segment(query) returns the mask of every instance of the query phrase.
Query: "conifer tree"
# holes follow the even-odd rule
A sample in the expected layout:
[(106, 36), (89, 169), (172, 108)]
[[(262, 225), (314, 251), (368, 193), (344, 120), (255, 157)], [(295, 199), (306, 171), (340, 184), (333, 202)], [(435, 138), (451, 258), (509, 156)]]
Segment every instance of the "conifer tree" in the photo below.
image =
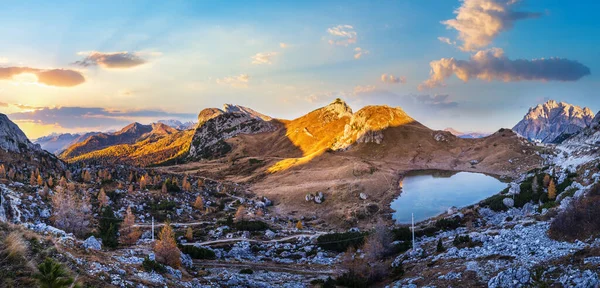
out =
[(116, 248), (118, 245), (118, 233), (120, 225), (120, 221), (114, 213), (113, 209), (109, 206), (103, 208), (103, 211), (99, 220), (98, 232), (104, 246), (112, 248)]
[(6, 170), (4, 164), (0, 164), (0, 179), (5, 179), (6, 177)]
[(197, 196), (197, 197), (193, 205), (193, 207), (201, 211), (205, 208), (204, 207), (203, 200), (201, 196)]
[(98, 194), (97, 199), (98, 197), (98, 205), (99, 209), (102, 209), (104, 207), (106, 207), (109, 201), (109, 199), (105, 192), (103, 188), (101, 188), (99, 193)]
[(40, 174), (39, 176), (38, 174), (37, 179), (37, 184), (38, 186), (42, 186), (44, 183), (43, 179)]
[(548, 187), (548, 197), (550, 200), (554, 200), (556, 197), (556, 188), (553, 180), (551, 180)]
[(192, 240), (193, 242), (193, 231), (191, 227), (188, 227), (186, 231), (186, 232), (185, 236), (187, 240), (191, 242)]
[(235, 216), (235, 221), (238, 222), (239, 222), (245, 219), (246, 213), (246, 207), (245, 209), (244, 205), (240, 205), (237, 210)]
[(135, 223), (135, 215), (131, 212), (131, 207), (127, 207), (126, 214), (123, 221), (121, 225), (119, 243), (126, 245), (131, 245), (135, 244), (140, 237), (141, 236), (141, 232), (138, 228), (134, 227)]
[(303, 226), (301, 221), (299, 220), (296, 224), (296, 229), (301, 230), (303, 229)]

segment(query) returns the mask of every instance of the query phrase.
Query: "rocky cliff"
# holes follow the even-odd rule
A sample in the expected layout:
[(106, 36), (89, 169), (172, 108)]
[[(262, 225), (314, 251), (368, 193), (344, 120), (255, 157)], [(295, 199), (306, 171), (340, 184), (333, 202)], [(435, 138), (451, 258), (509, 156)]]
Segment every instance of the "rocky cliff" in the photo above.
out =
[(0, 113), (0, 148), (6, 152), (12, 152), (16, 153), (25, 152), (25, 150), (41, 151), (40, 145), (32, 144), (20, 128), (5, 115)]
[(595, 114), (587, 107), (583, 108), (563, 102), (557, 102), (551, 99), (545, 103), (532, 107), (525, 116), (518, 124), (514, 126), (513, 131), (531, 140), (546, 143), (551, 143), (562, 140), (580, 131), (590, 125)]

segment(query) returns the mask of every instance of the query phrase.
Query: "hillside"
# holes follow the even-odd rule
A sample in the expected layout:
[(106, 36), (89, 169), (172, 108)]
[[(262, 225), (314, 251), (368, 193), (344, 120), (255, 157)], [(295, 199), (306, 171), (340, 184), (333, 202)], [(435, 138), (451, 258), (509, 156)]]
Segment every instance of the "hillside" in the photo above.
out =
[(590, 125), (591, 122), (594, 117), (594, 113), (587, 107), (583, 108), (563, 102), (558, 102), (550, 100), (546, 102), (530, 108), (522, 120), (513, 127), (514, 131), (531, 140), (546, 143), (560, 142), (569, 136), (575, 134)]
[(125, 163), (138, 166), (144, 166), (160, 164), (180, 157), (186, 154), (189, 148), (190, 143), (193, 130), (181, 131), (161, 123), (156, 123), (149, 125), (142, 125), (138, 123), (132, 123), (116, 133), (108, 134), (102, 133), (91, 137), (84, 141), (71, 147), (61, 154), (60, 157), (65, 160), (70, 162), (91, 161), (99, 161), (107, 163)]
[[(478, 139), (461, 139), (448, 132), (431, 130), (406, 114), (402, 109), (385, 106), (367, 106), (354, 113), (346, 103), (338, 99), (331, 104), (293, 120), (276, 120), (266, 121), (233, 113), (221, 113), (197, 128), (191, 150), (197, 154), (202, 151), (214, 157), (199, 159), (186, 164), (161, 169), (165, 171), (195, 173), (218, 179), (248, 184), (253, 191), (276, 201), (278, 211), (283, 214), (295, 212), (305, 216), (318, 215), (333, 222), (353, 223), (358, 220), (354, 216), (376, 206), (377, 213), (388, 213), (390, 200), (397, 195), (401, 175), (406, 171), (422, 169), (436, 169), (479, 172), (510, 177), (541, 165), (542, 160), (537, 153), (538, 148), (510, 130), (503, 129), (487, 137)], [(304, 200), (306, 194), (323, 192), (329, 200), (318, 206)], [(367, 193), (370, 200), (365, 202), (357, 197), (361, 193)], [(220, 143), (220, 154), (214, 154), (214, 143)]]

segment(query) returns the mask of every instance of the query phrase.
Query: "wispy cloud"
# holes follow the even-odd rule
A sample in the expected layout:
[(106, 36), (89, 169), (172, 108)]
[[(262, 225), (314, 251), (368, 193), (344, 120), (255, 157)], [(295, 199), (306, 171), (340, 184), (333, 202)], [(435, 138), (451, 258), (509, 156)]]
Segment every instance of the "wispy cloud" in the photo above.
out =
[(290, 47), (291, 46), (287, 43), (282, 42), (280, 43), (279, 44), (280, 48), (285, 49)]
[(32, 107), (36, 110), (8, 114), (9, 118), (16, 121), (36, 123), (42, 125), (57, 125), (64, 128), (70, 129), (91, 128), (89, 129), (106, 128), (113, 128), (126, 125), (135, 121), (148, 123), (156, 121), (160, 119), (176, 119), (187, 120), (196, 118), (196, 114), (178, 113), (173, 113), (157, 110), (127, 110), (100, 108), (78, 107)]
[(216, 83), (222, 85), (227, 85), (238, 88), (243, 88), (247, 87), (250, 79), (250, 76), (246, 74), (240, 74), (240, 75), (221, 78), (216, 79)]
[(376, 90), (376, 87), (372, 85), (367, 85), (361, 86), (363, 85), (357, 85), (359, 86), (355, 86), (353, 90), (354, 95), (357, 95), (372, 92)]
[(486, 50), (480, 51), (475, 54), (468, 60), (457, 60), (453, 58), (443, 58), (430, 63), (431, 70), (429, 79), (419, 85), (419, 89), (438, 87), (444, 85), (446, 79), (453, 75), (466, 82), (473, 78), (490, 81), (494, 80), (508, 82), (537, 80), (538, 81), (575, 81), (587, 75), (591, 74), (590, 68), (576, 61), (560, 58), (535, 59), (531, 60), (520, 59), (514, 60), (508, 59), (504, 54), (504, 50), (497, 48), (493, 48)]
[(437, 38), (440, 42), (445, 43), (449, 45), (453, 45), (452, 46), (456, 45), (456, 42), (446, 37), (439, 37)]
[(525, 19), (536, 18), (540, 16), (540, 13), (525, 12), (515, 10), (515, 5), (520, 0), (464, 0), (461, 5), (455, 12), (457, 18), (448, 20), (441, 22), (449, 29), (456, 29), (459, 33), (458, 39), (463, 42), (461, 49), (467, 51), (473, 51), (488, 46), (493, 40), (497, 36), (503, 31), (511, 29), (516, 21)]
[(268, 64), (272, 64), (272, 59), (278, 54), (275, 52), (268, 52), (264, 53), (258, 53), (250, 58), (252, 58), (252, 64), (259, 65)]
[(357, 47), (353, 50), (355, 51), (354, 57), (355, 59), (359, 59), (364, 55), (370, 54), (370, 51), (361, 48), (361, 47)]
[(436, 95), (409, 95), (408, 97), (412, 98), (415, 103), (437, 109), (445, 109), (457, 107), (459, 105), (458, 102), (453, 101), (450, 99), (450, 95), (446, 94)]
[(0, 80), (14, 80), (14, 77), (23, 74), (31, 74), (36, 76), (35, 81), (38, 83), (58, 87), (71, 87), (76, 86), (85, 82), (85, 77), (78, 71), (67, 69), (42, 69), (27, 67), (0, 67)]
[(406, 78), (403, 76), (401, 76), (397, 77), (392, 74), (382, 74), (381, 77), (381, 82), (393, 84), (403, 83), (402, 84), (406, 83)]
[(355, 31), (353, 26), (349, 25), (339, 25), (334, 27), (328, 28), (327, 32), (335, 38), (330, 40), (329, 39), (329, 44), (334, 45), (348, 46), (350, 44), (357, 44), (357, 32)]
[(148, 62), (147, 60), (141, 57), (140, 53), (130, 52), (104, 52), (93, 51), (89, 52), (79, 52), (78, 55), (85, 56), (85, 58), (81, 60), (75, 62), (72, 64), (84, 67), (94, 66), (98, 65), (104, 68), (113, 69), (125, 69), (134, 67), (142, 65)]

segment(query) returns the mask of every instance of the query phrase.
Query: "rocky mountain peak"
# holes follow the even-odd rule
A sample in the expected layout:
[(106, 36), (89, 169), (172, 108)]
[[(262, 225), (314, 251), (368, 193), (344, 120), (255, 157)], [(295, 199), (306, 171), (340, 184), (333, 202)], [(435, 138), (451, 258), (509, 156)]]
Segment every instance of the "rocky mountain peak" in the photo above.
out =
[(32, 144), (20, 128), (5, 115), (0, 113), (0, 149), (5, 151), (19, 153), (23, 149), (28, 149), (38, 151), (42, 151), (39, 145)]
[(151, 131), (153, 126), (149, 125), (144, 125), (137, 122), (133, 123), (128, 125), (119, 131), (115, 133), (115, 135), (128, 134), (143, 134)]
[(349, 105), (345, 102), (339, 98), (338, 98), (328, 105), (324, 107), (325, 110), (329, 112), (334, 113), (339, 118), (346, 117), (344, 116), (352, 117), (353, 113), (353, 112)]
[(224, 104), (224, 108), (223, 109), (225, 113), (237, 113), (244, 114), (256, 119), (261, 119), (265, 121), (270, 121), (273, 119), (272, 118), (256, 111), (252, 109), (242, 106), (230, 104)]
[(595, 114), (587, 107), (583, 108), (563, 102), (558, 102), (554, 100), (549, 100), (546, 102), (530, 108), (524, 118), (518, 124), (514, 126), (513, 130), (519, 134), (531, 140), (547, 143), (552, 143), (563, 135), (574, 134), (591, 124)]

